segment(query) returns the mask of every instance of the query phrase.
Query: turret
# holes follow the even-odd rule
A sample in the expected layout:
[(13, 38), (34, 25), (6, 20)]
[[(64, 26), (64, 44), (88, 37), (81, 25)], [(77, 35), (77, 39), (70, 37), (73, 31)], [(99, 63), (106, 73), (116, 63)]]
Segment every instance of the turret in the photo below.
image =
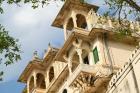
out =
[(90, 16), (94, 14), (96, 14), (94, 13), (98, 10), (98, 6), (92, 5), (85, 3), (84, 3), (80, 0), (66, 0), (65, 4), (64, 5), (61, 9), (57, 16), (52, 25), (53, 26), (60, 28), (63, 28), (64, 30), (64, 36), (65, 40), (67, 39), (70, 34), (73, 30), (73, 28), (78, 28), (87, 29), (85, 30), (90, 31), (92, 28), (92, 22), (94, 21), (91, 21)]

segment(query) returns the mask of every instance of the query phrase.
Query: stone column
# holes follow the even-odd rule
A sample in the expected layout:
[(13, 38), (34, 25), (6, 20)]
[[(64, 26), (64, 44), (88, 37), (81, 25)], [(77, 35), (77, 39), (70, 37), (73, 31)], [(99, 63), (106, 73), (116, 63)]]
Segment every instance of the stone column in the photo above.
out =
[(79, 57), (80, 63), (81, 64), (83, 64), (82, 51), (82, 49), (78, 48), (76, 50)]
[(48, 88), (49, 84), (49, 71), (47, 71), (45, 77), (46, 89)]
[(77, 21), (76, 14), (73, 10), (72, 12), (72, 17), (74, 25), (74, 27), (77, 27)]
[(38, 87), (37, 86), (37, 81), (36, 72), (33, 73), (34, 81), (34, 88)]
[(67, 37), (67, 25), (66, 22), (63, 26), (64, 32), (64, 38), (66, 41)]
[(28, 79), (27, 82), (27, 93), (30, 93), (29, 86), (30, 79)]
[(68, 65), (70, 76), (72, 73), (72, 69), (71, 71), (72, 65), (72, 58), (70, 56), (68, 59)]
[(92, 49), (89, 53), (89, 63), (90, 65), (94, 65), (95, 64), (94, 61)]

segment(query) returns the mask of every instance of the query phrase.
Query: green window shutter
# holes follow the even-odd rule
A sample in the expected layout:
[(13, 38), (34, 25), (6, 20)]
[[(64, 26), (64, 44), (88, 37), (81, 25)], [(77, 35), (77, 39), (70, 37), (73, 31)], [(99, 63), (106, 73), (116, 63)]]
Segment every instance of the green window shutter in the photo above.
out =
[(95, 47), (93, 51), (94, 60), (95, 64), (99, 61), (99, 59), (97, 47)]

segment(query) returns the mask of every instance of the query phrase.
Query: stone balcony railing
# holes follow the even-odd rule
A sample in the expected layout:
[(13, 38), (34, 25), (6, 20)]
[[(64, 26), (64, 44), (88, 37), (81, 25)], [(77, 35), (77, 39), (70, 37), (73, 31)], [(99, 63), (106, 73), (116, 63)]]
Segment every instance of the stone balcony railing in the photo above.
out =
[(99, 69), (95, 66), (91, 66), (84, 64), (79, 64), (78, 66), (72, 74), (71, 77), (68, 82), (70, 85), (70, 87), (73, 83), (75, 79), (76, 81), (77, 76), (79, 76), (81, 72), (84, 72), (92, 74), (96, 74), (98, 70)]
[[(62, 93), (62, 92), (66, 86), (71, 84), (74, 80), (80, 73), (80, 72), (84, 71), (85, 72), (94, 73), (98, 70), (94, 67), (96, 66), (91, 66), (84, 64), (79, 64), (78, 66), (70, 76), (68, 77), (67, 82), (64, 83), (62, 87), (61, 87), (57, 93)], [(88, 68), (88, 69), (87, 70), (87, 68)]]
[[(65, 88), (67, 86), (72, 86), (75, 80), (79, 77), (80, 77), (81, 74), (86, 73), (88, 74), (89, 72), (89, 75), (92, 75), (96, 77), (98, 75), (101, 77), (107, 77), (111, 74), (107, 72), (111, 71), (110, 70), (110, 66), (108, 65), (97, 65), (99, 64), (94, 65), (90, 66), (92, 65), (83, 64), (79, 64), (76, 69), (75, 69), (73, 73), (71, 73), (67, 80), (67, 82), (64, 82), (63, 87), (62, 85), (57, 93), (62, 93), (62, 92)], [(119, 68), (115, 66), (113, 66), (114, 70), (115, 73)]]
[[(61, 73), (65, 72), (68, 66), (67, 64), (64, 64), (63, 68), (60, 70), (58, 70), (57, 75), (58, 76), (55, 76), (51, 83), (49, 85), (46, 90), (46, 92), (51, 91), (52, 91), (53, 86), (56, 82), (57, 83), (58, 78), (63, 77), (60, 75), (64, 75)], [(59, 67), (59, 69), (60, 69), (60, 68)]]
[[(78, 66), (72, 74), (72, 75), (69, 80), (69, 82), (71, 82), (77, 77), (80, 72), (83, 72), (95, 75), (96, 77), (97, 75), (101, 77), (108, 76), (111, 74), (110, 70), (111, 72), (111, 67), (109, 65), (101, 64), (90, 65), (84, 64), (79, 64)], [(115, 73), (119, 68), (115, 66), (113, 66), (113, 72)]]

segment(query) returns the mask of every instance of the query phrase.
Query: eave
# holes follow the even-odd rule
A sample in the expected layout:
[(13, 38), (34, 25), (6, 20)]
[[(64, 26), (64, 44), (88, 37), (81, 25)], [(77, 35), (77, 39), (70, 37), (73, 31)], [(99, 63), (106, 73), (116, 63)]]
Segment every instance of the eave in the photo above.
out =
[[(48, 48), (48, 51), (45, 54), (44, 58), (43, 58), (43, 62), (45, 62), (45, 63), (52, 60), (54, 58), (58, 51), (60, 50), (58, 48), (50, 47)], [(51, 59), (52, 58), (52, 59)], [(51, 60), (50, 59), (51, 59)]]
[(44, 64), (43, 66), (42, 61), (37, 60), (33, 60), (32, 62), (31, 60), (24, 70), (20, 76), (18, 80), (18, 82), (27, 83), (27, 80), (34, 69), (38, 69), (44, 71), (45, 69)]

